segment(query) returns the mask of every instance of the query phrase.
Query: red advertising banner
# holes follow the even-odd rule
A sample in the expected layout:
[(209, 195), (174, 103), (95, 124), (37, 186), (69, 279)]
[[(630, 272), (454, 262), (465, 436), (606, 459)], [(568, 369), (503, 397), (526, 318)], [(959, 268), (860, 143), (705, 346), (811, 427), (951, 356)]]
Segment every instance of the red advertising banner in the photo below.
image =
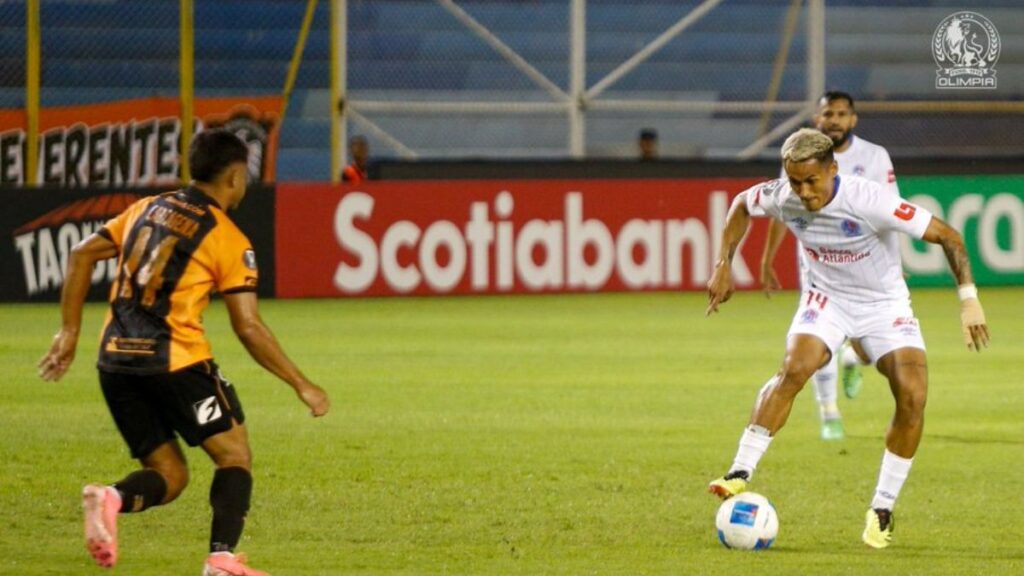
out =
[[(40, 114), (38, 183), (68, 187), (99, 186), (115, 187), (172, 186), (178, 182), (181, 162), (178, 149), (181, 129), (179, 100), (175, 98), (151, 98), (87, 105), (44, 108)], [(196, 98), (194, 105), (197, 132), (207, 128), (224, 128), (240, 136), (250, 146), (250, 181), (274, 181), (281, 98), (275, 96), (254, 98)], [(19, 185), (25, 183), (26, 112), (21, 109), (0, 110), (0, 185)]]
[[(755, 179), (709, 179), (701, 180), (597, 180), (369, 182), (356, 188), (314, 184), (280, 184), (277, 190), (276, 223), (277, 297), (319, 297), (615, 291), (702, 290), (710, 277), (731, 197), (759, 180)], [(757, 221), (735, 257), (734, 271), (738, 289), (755, 289), (767, 226), (766, 221)], [(795, 248), (790, 237), (780, 251), (775, 267), (784, 286), (796, 287)]]

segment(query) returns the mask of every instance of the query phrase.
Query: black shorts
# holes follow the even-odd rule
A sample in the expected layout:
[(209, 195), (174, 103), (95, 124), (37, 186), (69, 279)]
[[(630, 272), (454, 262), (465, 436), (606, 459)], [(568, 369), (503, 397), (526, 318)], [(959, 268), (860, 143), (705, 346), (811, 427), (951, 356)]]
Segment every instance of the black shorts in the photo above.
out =
[(234, 387), (222, 377), (216, 364), (211, 361), (203, 361), (175, 372), (151, 375), (137, 375), (100, 371), (100, 383), (106, 401), (115, 422), (130, 450), (133, 458), (143, 458), (164, 443), (175, 439), (176, 432), (191, 446), (197, 446), (210, 437), (233, 428), (233, 422), (244, 423), (244, 415)]

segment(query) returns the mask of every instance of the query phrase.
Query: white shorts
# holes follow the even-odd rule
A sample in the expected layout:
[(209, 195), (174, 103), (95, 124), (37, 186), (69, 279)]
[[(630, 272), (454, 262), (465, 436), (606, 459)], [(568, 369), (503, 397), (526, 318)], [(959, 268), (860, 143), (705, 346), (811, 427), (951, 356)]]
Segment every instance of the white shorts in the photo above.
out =
[(861, 346), (872, 364), (893, 350), (908, 347), (926, 350), (918, 321), (915, 317), (909, 301), (890, 301), (868, 304), (850, 304), (832, 298), (815, 289), (806, 289), (802, 292), (800, 303), (789, 330), (788, 337), (798, 334), (807, 334), (821, 338), (834, 356), (846, 338), (859, 340)]

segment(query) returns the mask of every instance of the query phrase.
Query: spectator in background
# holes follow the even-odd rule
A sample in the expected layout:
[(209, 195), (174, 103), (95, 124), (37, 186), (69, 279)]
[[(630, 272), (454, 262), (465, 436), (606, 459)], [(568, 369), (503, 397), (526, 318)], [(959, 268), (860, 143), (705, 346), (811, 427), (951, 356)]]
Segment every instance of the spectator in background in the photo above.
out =
[(351, 138), (349, 142), (349, 150), (353, 161), (342, 170), (342, 181), (351, 184), (358, 184), (368, 179), (367, 167), (369, 151), (369, 146), (365, 136), (357, 135)]
[(639, 157), (640, 161), (650, 161), (658, 159), (658, 135), (656, 130), (652, 128), (644, 128), (639, 133), (638, 141)]

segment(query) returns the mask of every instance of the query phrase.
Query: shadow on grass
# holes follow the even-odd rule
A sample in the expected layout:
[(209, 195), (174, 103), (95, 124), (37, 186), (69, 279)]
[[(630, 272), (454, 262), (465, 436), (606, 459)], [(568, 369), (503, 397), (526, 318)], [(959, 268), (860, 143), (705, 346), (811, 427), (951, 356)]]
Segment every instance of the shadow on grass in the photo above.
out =
[(965, 437), (949, 435), (936, 434), (932, 435), (925, 433), (925, 439), (928, 441), (943, 441), (952, 443), (974, 445), (1006, 445), (1019, 446), (1024, 445), (1024, 439), (1016, 439), (1008, 437), (1004, 438), (980, 437)]
[(859, 546), (850, 549), (825, 551), (821, 545), (796, 546), (790, 545), (773, 546), (768, 550), (756, 553), (765, 557), (778, 555), (793, 556), (832, 556), (836, 554), (851, 555), (858, 557), (867, 557), (879, 555), (888, 555), (897, 558), (916, 558), (929, 559), (995, 561), (1024, 561), (1024, 551), (1010, 550), (999, 552), (978, 550), (976, 547), (926, 546), (905, 545), (897, 543), (884, 551), (872, 549), (866, 546)]
[[(970, 445), (999, 445), (1020, 446), (1024, 445), (1024, 439), (1017, 439), (1010, 437), (1001, 438), (987, 437), (972, 437), (951, 435), (935, 434), (931, 434), (926, 431), (924, 437), (925, 442), (936, 441)], [(846, 436), (847, 440), (884, 440), (881, 435), (861, 435), (848, 433)]]
[(941, 547), (908, 545), (904, 546), (895, 545), (891, 550), (900, 556), (907, 557), (946, 559), (970, 559), (982, 561), (1024, 561), (1024, 551), (1018, 550), (1008, 550), (1001, 552), (986, 550), (980, 550), (976, 547), (965, 546), (961, 547), (956, 547), (943, 544)]

